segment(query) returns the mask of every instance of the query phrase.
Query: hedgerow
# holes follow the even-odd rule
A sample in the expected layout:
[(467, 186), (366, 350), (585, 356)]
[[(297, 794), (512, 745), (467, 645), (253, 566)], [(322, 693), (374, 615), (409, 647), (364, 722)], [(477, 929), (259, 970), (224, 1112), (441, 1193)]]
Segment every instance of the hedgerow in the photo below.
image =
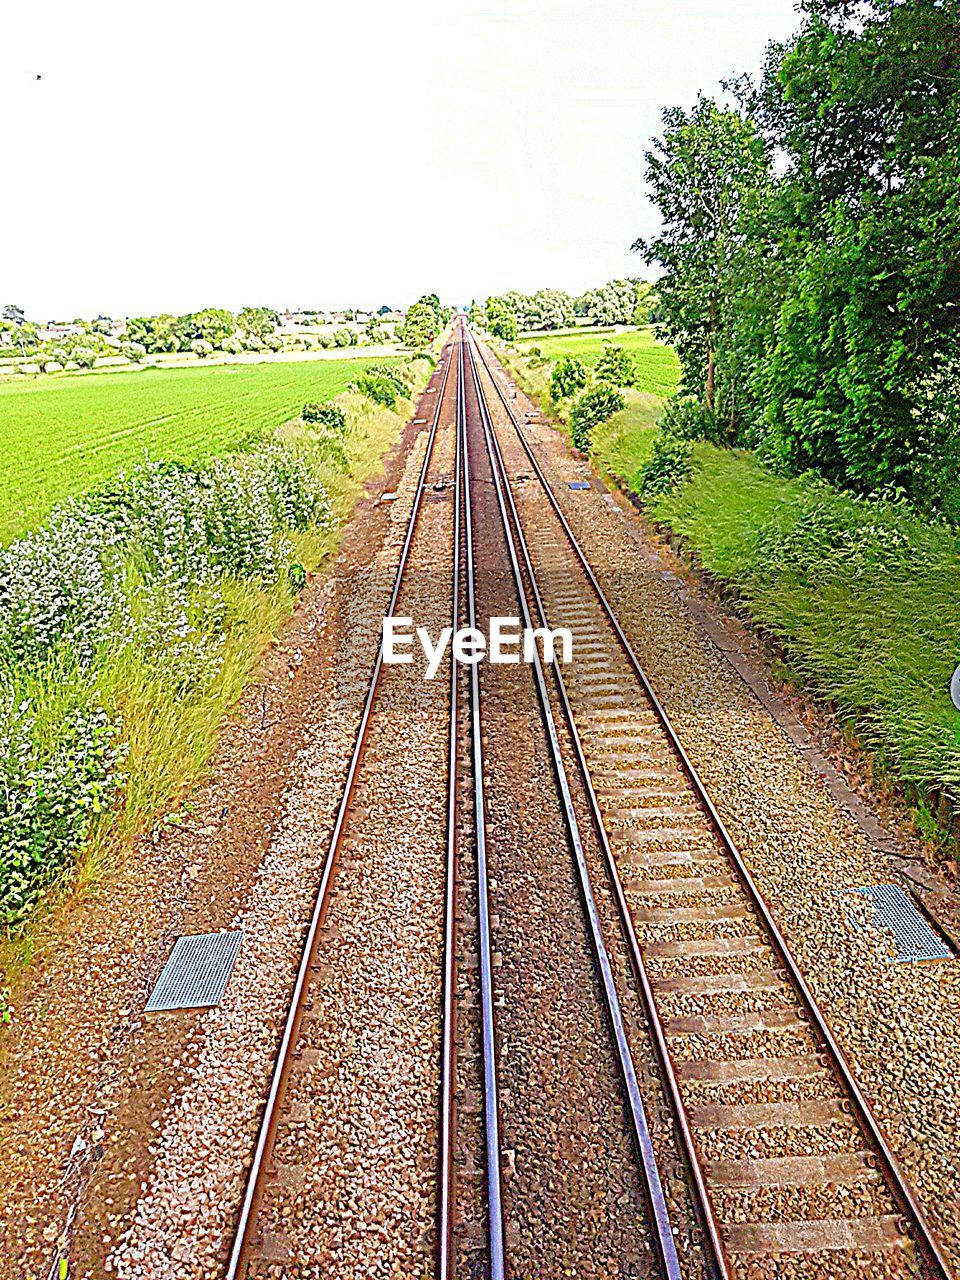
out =
[[(118, 801), (124, 748), (122, 719), (102, 705), (97, 692), (99, 673), (124, 660), (162, 671), (166, 687), (179, 695), (209, 687), (220, 669), (231, 623), (224, 590), (230, 582), (302, 585), (302, 571), (291, 539), (296, 533), (333, 527), (331, 504), (308, 446), (267, 443), (250, 452), (195, 468), (148, 457), (81, 501), (72, 499), (56, 509), (45, 526), (0, 551), (0, 696), (7, 713), (0, 712), (0, 926), (20, 923), (45, 889), (72, 862), (100, 812)], [(76, 704), (42, 716), (36, 700), (60, 689), (78, 689)]]

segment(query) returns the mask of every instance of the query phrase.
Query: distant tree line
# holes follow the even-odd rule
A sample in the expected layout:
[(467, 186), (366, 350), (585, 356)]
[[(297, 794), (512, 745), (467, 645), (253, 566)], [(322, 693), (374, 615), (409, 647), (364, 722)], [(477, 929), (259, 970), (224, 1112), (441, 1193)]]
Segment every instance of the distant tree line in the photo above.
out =
[(633, 246), (666, 271), (658, 286), (663, 324), (680, 357), (688, 428), (722, 442), (759, 446), (773, 462), (794, 473), (811, 468), (838, 484), (866, 493), (901, 493), (923, 509), (942, 510), (960, 475), (960, 5), (935, 0), (801, 0), (802, 26), (788, 42), (769, 45), (761, 77), (724, 83), (721, 99), (700, 97), (692, 110), (665, 109), (662, 133), (646, 156), (648, 185), (663, 218), (660, 234)]
[(515, 291), (489, 297), (484, 304), (473, 303), (470, 313), (471, 320), (502, 340), (512, 341), (520, 331), (560, 329), (570, 327), (580, 320), (598, 326), (650, 323), (656, 303), (653, 287), (647, 282), (639, 279), (615, 280), (577, 296), (555, 289), (542, 289), (528, 296)]

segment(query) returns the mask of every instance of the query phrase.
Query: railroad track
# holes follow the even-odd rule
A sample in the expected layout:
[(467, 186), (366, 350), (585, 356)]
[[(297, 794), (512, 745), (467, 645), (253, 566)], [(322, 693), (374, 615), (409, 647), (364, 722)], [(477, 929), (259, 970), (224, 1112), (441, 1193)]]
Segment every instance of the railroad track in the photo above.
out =
[(636, 982), (640, 988), (715, 1272), (720, 1276), (951, 1276), (945, 1260), (837, 1041), (644, 672), (487, 357), (473, 344), (489, 404), (492, 441), (528, 586), (531, 613), (543, 626), (568, 626), (574, 634), (572, 665), (553, 668), (555, 697), (568, 730), (616, 900)]
[[(296, 1243), (277, 1234), (268, 1202), (283, 1195), (285, 1163), (276, 1153), (282, 1144), (296, 1149), (297, 1108), (290, 1103), (316, 1051), (304, 1051), (303, 1044), (314, 998), (314, 986), (323, 975), (322, 936), (350, 823), (363, 827), (364, 813), (357, 800), (368, 741), (373, 735), (385, 663), (382, 642), (377, 649), (356, 738), (323, 867), (282, 1034), (225, 1275), (228, 1280), (276, 1267), (297, 1266)], [(439, 385), (435, 380), (436, 401), (386, 614), (394, 614), (412, 568), (414, 542), (431, 488), (436, 484), (445, 487), (446, 475), (437, 458), (442, 417), (447, 401), (452, 349), (449, 345), (444, 353)], [(455, 893), (456, 839), (457, 703), (454, 677), (449, 700), (448, 777), (446, 784), (450, 800), (447, 816), (443, 992), (444, 1005), (449, 1013), (453, 959), (451, 902)], [(441, 1123), (448, 1136), (450, 1120), (449, 1082), (454, 1046), (445, 1037), (443, 1046)], [(458, 611), (457, 576), (454, 571), (449, 619), (456, 627)], [(460, 511), (459, 471), (456, 480), (456, 520)], [(451, 1185), (448, 1171), (438, 1179), (444, 1190)], [(445, 1137), (442, 1159), (448, 1161), (449, 1136)], [(291, 1185), (296, 1191), (300, 1171)]]
[[(630, 647), (487, 356), (460, 321), (444, 356), (437, 398), (387, 610), (391, 615), (403, 599), (426, 497), (438, 483), (450, 505), (447, 595), (435, 590), (452, 628), (483, 622), (478, 586), (477, 519), (500, 520), (511, 582), (526, 626), (568, 626), (574, 634), (573, 663), (563, 669), (533, 663), (533, 678), (610, 1048), (622, 1096), (606, 1104), (622, 1110), (643, 1199), (647, 1269), (589, 1274), (649, 1274), (668, 1280), (699, 1274), (700, 1267), (677, 1254), (676, 1183), (697, 1208), (697, 1254), (716, 1277), (924, 1276), (946, 1280), (950, 1273), (821, 1012)], [(505, 856), (488, 797), (489, 725), (479, 667), (451, 664), (446, 699), (442, 883), (438, 881), (437, 1119), (433, 1177), (435, 1217), (415, 1249), (440, 1280), (519, 1277), (507, 1217), (512, 1191), (503, 1148), (501, 1032), (503, 985), (497, 975), (499, 914), (505, 900), (490, 863)], [(306, 1259), (270, 1225), (279, 1184), (303, 1190), (303, 1174), (284, 1184), (291, 1151), (303, 1153), (292, 1102), (304, 1089), (304, 1037), (323, 964), (323, 930), (347, 833), (366, 822), (361, 780), (368, 741), (390, 731), (377, 721), (384, 664), (382, 646), (376, 656), (289, 1007), (226, 1273), (227, 1280), (256, 1274), (297, 1275)], [(646, 1098), (623, 999), (640, 1009), (661, 1075), (655, 1097)], [(665, 1102), (683, 1163), (662, 1173), (644, 1107)], [(593, 882), (586, 845), (599, 852), (603, 869)], [(464, 1253), (469, 1216), (482, 1250)], [(452, 452), (452, 486), (436, 456)], [(462, 1100), (474, 1089), (480, 1101), (472, 1118)], [(437, 446), (453, 400), (453, 431)], [(475, 946), (476, 974), (458, 959)], [(314, 1216), (330, 1218), (330, 1206), (317, 1203)]]

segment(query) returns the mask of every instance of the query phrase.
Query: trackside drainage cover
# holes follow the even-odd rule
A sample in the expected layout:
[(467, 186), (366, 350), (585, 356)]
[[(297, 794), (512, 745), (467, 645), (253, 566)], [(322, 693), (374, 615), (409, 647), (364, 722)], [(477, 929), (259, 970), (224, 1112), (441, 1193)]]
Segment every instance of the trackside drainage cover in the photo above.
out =
[(383, 492), (380, 497), (380, 503), (389, 503), (395, 501), (398, 496), (398, 492)]
[(897, 954), (892, 959), (897, 963), (953, 959), (954, 953), (934, 930), (900, 887), (892, 884), (853, 888), (851, 892), (870, 899), (873, 905), (875, 926), (892, 934)]
[(575, 481), (573, 482), (569, 482), (569, 488), (572, 490), (588, 490), (591, 484), (587, 481)]
[(207, 1008), (218, 1005), (222, 998), (242, 941), (242, 930), (184, 936), (178, 939), (146, 1006), (146, 1013), (183, 1009)]

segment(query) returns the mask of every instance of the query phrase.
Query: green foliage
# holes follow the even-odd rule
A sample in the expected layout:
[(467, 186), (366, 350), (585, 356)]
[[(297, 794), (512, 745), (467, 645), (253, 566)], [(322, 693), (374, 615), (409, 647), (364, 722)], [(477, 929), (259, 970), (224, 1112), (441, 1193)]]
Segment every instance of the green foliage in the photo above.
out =
[(721, 437), (724, 433), (719, 429), (716, 414), (707, 409), (694, 395), (678, 395), (667, 401), (659, 424), (664, 432), (678, 439), (689, 440), (707, 439), (717, 443), (722, 443)]
[(301, 417), (304, 422), (320, 427), (327, 431), (340, 435), (346, 431), (347, 421), (344, 411), (340, 406), (332, 403), (307, 402), (302, 408)]
[(576, 315), (587, 317), (592, 325), (601, 326), (644, 324), (648, 322), (650, 309), (651, 286), (646, 282), (638, 279), (621, 279), (609, 282), (578, 297), (574, 305)]
[(506, 298), (498, 297), (491, 297), (487, 299), (485, 308), (488, 332), (493, 336), (507, 342), (512, 342), (516, 340), (518, 329), (517, 317), (510, 303)]
[(237, 316), (237, 325), (241, 331), (249, 335), (255, 335), (264, 341), (273, 334), (279, 322), (279, 316), (277, 312), (269, 308), (261, 307), (244, 307)]
[(88, 346), (83, 345), (74, 347), (70, 355), (80, 368), (87, 369), (92, 368), (96, 359), (96, 350)]
[(137, 342), (127, 341), (122, 344), (121, 351), (125, 358), (134, 363), (139, 363), (143, 358), (146, 353), (146, 349), (144, 345)]
[[(672, 396), (677, 391), (678, 363), (676, 354), (670, 346), (657, 341), (648, 330), (617, 332), (617, 342), (629, 353), (634, 369), (634, 388), (662, 396)], [(569, 354), (583, 362), (588, 374), (594, 370), (608, 343), (608, 339), (589, 327), (575, 332), (539, 337), (535, 340), (520, 338), (518, 345), (524, 355), (534, 341), (546, 359), (555, 361)]]
[(671, 491), (692, 473), (692, 447), (690, 441), (662, 431), (654, 439), (651, 455), (641, 467), (639, 473), (639, 492), (641, 497), (648, 501)]
[(904, 505), (841, 493), (814, 478), (787, 479), (768, 472), (752, 455), (696, 444), (697, 483), (682, 485), (653, 503), (654, 516), (670, 525), (709, 573), (735, 590), (741, 608), (782, 643), (790, 670), (813, 692), (833, 703), (864, 745), (895, 778), (924, 798), (942, 793), (960, 803), (960, 717), (949, 699), (950, 676), (960, 659), (960, 547), (954, 530), (922, 519)]
[(412, 305), (407, 311), (404, 322), (399, 331), (400, 340), (406, 346), (416, 349), (427, 346), (433, 341), (439, 331), (437, 315), (434, 309), (426, 303), (419, 302)]
[(332, 335), (334, 345), (339, 348), (343, 348), (356, 344), (356, 336), (353, 330), (345, 326), (335, 329)]
[(615, 386), (631, 386), (635, 380), (636, 374), (631, 356), (622, 346), (606, 344), (602, 353), (596, 363), (594, 371), (597, 379)]
[(372, 364), (355, 381), (353, 385), (357, 391), (367, 396), (376, 403), (390, 409), (395, 409), (398, 396), (406, 395), (407, 388), (403, 381), (391, 370), (382, 371)]
[(560, 357), (554, 366), (550, 382), (551, 395), (555, 401), (559, 401), (575, 394), (586, 385), (587, 377), (586, 369), (583, 362), (579, 357), (571, 355), (565, 355)]
[(833, 482), (863, 493), (904, 493), (917, 507), (957, 517), (960, 507), (956, 477), (960, 468), (960, 181), (960, 10), (939, 0), (805, 0), (803, 25), (793, 39), (769, 49), (762, 82), (733, 84), (742, 109), (735, 113), (701, 99), (693, 113), (665, 112), (665, 134), (648, 156), (648, 178), (665, 223), (660, 237), (640, 248), (667, 269), (659, 287), (667, 330), (680, 349), (684, 387), (715, 412), (728, 440), (759, 444), (780, 467), (798, 473), (812, 467)]
[(212, 354), (213, 348), (210, 342), (199, 338), (193, 340), (190, 344), (190, 349), (198, 358), (203, 359), (208, 357)]
[(36, 904), (43, 891), (69, 867), (99, 814), (113, 803), (119, 784), (123, 750), (118, 740), (118, 727), (94, 701), (66, 712), (57, 739), (52, 745), (38, 741), (28, 701), (3, 716), (0, 726), (0, 864), (0, 926), (7, 928), (19, 924)]
[[(224, 593), (232, 582), (249, 581), (264, 588), (296, 577), (292, 534), (332, 527), (331, 505), (309, 449), (269, 444), (230, 459), (219, 459), (201, 469), (147, 459), (77, 503), (71, 502), (54, 512), (46, 525), (0, 552), (0, 696), (8, 711), (0, 717), (0, 926), (19, 923), (43, 891), (74, 859), (100, 813), (114, 802), (123, 752), (117, 716), (102, 705), (97, 683), (121, 664), (158, 669), (172, 696), (201, 695), (218, 676), (223, 664), (230, 621)], [(36, 702), (46, 702), (43, 716), (33, 710)]]
[(575, 447), (584, 452), (589, 450), (591, 437), (594, 427), (606, 420), (625, 407), (625, 401), (621, 392), (613, 387), (601, 386), (591, 391), (585, 392), (573, 405), (570, 416), (571, 439)]

